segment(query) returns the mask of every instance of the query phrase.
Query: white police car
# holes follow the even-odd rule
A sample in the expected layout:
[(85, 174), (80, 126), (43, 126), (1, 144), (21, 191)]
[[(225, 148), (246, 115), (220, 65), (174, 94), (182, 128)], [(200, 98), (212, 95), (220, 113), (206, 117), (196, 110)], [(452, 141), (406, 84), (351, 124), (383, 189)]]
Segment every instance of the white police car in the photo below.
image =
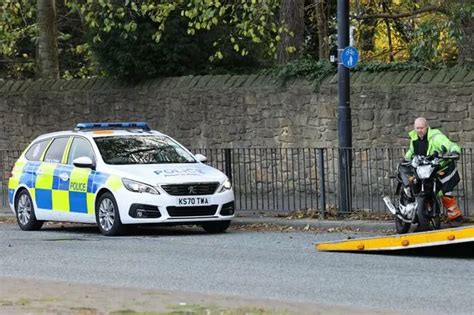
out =
[(62, 221), (96, 223), (104, 235), (116, 235), (121, 233), (127, 224), (165, 223), (178, 224), (199, 224), (209, 233), (225, 232), (234, 216), (234, 194), (229, 179), (220, 171), (204, 164), (206, 158), (200, 154), (194, 155), (170, 137), (159, 132), (151, 130), (145, 122), (132, 123), (82, 123), (77, 125), (74, 131), (66, 131), (42, 135), (34, 140), (16, 162), (9, 180), (9, 204), (22, 230), (40, 229), (44, 221)]

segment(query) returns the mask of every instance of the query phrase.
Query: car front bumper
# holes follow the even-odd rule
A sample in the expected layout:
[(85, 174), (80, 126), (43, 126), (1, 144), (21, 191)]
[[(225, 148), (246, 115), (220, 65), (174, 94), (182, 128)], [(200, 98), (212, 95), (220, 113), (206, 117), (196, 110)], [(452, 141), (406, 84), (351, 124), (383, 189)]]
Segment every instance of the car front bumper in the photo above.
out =
[(234, 193), (232, 189), (221, 193), (216, 193), (211, 195), (193, 196), (174, 196), (163, 193), (159, 195), (154, 195), (147, 193), (138, 193), (129, 191), (125, 189), (121, 189), (120, 191), (114, 194), (119, 210), (121, 221), (124, 224), (170, 223), (195, 223), (211, 221), (224, 221), (232, 219), (235, 215)]

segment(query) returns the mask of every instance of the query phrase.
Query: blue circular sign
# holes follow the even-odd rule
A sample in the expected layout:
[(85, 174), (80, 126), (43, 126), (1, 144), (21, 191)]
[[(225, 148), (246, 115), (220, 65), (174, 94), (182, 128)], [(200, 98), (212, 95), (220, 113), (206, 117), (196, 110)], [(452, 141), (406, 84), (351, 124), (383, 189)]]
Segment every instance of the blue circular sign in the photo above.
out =
[(357, 65), (359, 56), (358, 51), (357, 49), (351, 46), (345, 48), (344, 49), (341, 54), (342, 63), (345, 67), (349, 68), (353, 68)]

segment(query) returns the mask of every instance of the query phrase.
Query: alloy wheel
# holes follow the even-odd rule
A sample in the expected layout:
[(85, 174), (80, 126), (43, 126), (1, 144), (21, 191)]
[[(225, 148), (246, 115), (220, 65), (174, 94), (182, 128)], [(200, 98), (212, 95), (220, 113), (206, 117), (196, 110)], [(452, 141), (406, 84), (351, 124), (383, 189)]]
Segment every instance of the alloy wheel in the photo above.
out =
[(113, 202), (108, 198), (104, 198), (101, 202), (99, 208), (99, 221), (101, 228), (105, 231), (109, 231), (112, 229), (115, 219), (115, 208)]
[(32, 210), (32, 206), (31, 201), (28, 195), (26, 194), (22, 194), (18, 202), (18, 207), (17, 212), (18, 218), (20, 222), (22, 225), (26, 225), (30, 222)]

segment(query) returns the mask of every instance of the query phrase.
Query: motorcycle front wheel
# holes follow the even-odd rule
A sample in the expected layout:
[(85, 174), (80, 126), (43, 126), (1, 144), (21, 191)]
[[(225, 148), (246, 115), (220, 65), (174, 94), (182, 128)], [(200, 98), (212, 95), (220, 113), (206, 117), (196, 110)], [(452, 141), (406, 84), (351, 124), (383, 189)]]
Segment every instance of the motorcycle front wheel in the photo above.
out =
[(439, 230), (441, 227), (441, 219), (439, 215), (436, 216), (430, 219), (431, 227), (435, 230)]
[(409, 230), (411, 224), (409, 223), (404, 222), (404, 221), (397, 217), (395, 217), (395, 222), (396, 230), (397, 234), (406, 234)]
[(426, 206), (425, 201), (426, 203), (426, 198), (424, 197), (419, 197), (417, 201), (417, 212), (418, 226), (417, 231), (426, 231), (431, 229), (431, 226), (426, 213)]

